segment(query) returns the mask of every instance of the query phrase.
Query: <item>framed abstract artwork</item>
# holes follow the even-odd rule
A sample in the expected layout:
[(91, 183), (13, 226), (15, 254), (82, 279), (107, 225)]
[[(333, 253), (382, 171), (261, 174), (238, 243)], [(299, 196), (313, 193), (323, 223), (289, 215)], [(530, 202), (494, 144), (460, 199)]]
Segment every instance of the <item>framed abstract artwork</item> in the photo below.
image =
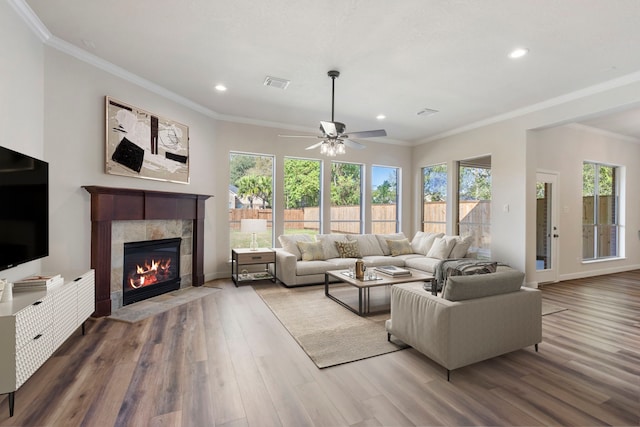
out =
[(106, 153), (105, 172), (110, 174), (127, 176), (181, 183), (189, 183), (189, 135), (187, 126), (171, 120), (164, 118), (106, 96)]

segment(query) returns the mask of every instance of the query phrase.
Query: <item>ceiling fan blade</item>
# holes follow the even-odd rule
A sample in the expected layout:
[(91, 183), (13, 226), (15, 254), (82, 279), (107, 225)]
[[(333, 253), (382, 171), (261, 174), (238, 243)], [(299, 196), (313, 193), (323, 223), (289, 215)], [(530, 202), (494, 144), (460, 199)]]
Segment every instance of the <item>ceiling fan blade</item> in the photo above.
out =
[(341, 138), (342, 141), (346, 147), (353, 149), (362, 149), (366, 148), (366, 146), (362, 144), (355, 141), (352, 141), (348, 139), (345, 139)]
[(345, 135), (345, 137), (356, 138), (361, 138), (380, 137), (387, 136), (386, 132), (383, 128), (378, 130), (374, 130), (355, 132), (351, 132), (347, 135)]
[(322, 138), (321, 136), (313, 135), (278, 135), (278, 137), (291, 138)]
[(311, 150), (316, 148), (320, 146), (321, 146), (324, 141), (321, 141), (317, 143), (310, 146), (305, 149), (307, 150)]
[(327, 136), (332, 137), (336, 137), (338, 136), (335, 124), (332, 122), (321, 121), (321, 127), (323, 131)]

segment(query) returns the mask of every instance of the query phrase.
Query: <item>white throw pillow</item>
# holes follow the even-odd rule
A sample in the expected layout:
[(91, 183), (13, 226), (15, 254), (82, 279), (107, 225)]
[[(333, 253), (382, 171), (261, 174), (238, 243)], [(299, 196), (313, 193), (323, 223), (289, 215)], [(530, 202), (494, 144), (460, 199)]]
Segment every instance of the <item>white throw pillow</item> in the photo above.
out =
[(282, 235), (278, 237), (279, 242), (284, 250), (296, 256), (297, 260), (302, 260), (302, 255), (296, 243), (300, 241), (307, 242), (311, 242), (313, 241), (310, 235), (304, 234), (292, 234), (290, 235)]
[(472, 242), (473, 238), (472, 236), (467, 236), (463, 238), (458, 237), (455, 241), (456, 243), (450, 254), (450, 258), (463, 258), (465, 257), (470, 246)]
[(445, 233), (438, 233), (418, 231), (410, 243), (414, 253), (425, 255), (428, 253), (437, 237), (443, 237)]
[(445, 235), (444, 237), (436, 237), (432, 246), (426, 256), (430, 258), (441, 259), (439, 260), (447, 259), (456, 243), (455, 239), (447, 239)]
[(382, 251), (382, 255), (388, 256), (391, 255), (391, 251), (387, 244), (387, 240), (399, 240), (406, 239), (406, 235), (402, 232), (397, 233), (389, 234), (376, 234), (375, 236), (377, 239), (380, 247)]
[(358, 242), (359, 249), (362, 256), (380, 256), (384, 255), (383, 251), (375, 235), (371, 234), (362, 234), (358, 235), (348, 235), (348, 240), (354, 241)]

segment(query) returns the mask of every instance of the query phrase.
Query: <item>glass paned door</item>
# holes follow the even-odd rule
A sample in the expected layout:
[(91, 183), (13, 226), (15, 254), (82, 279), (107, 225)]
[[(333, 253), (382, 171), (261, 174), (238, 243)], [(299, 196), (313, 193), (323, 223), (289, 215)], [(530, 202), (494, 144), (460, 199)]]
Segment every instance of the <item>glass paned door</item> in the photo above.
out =
[(557, 281), (557, 248), (559, 236), (557, 221), (557, 184), (556, 186), (557, 176), (553, 174), (543, 173), (538, 173), (536, 181), (536, 250), (535, 254), (536, 278), (538, 283)]

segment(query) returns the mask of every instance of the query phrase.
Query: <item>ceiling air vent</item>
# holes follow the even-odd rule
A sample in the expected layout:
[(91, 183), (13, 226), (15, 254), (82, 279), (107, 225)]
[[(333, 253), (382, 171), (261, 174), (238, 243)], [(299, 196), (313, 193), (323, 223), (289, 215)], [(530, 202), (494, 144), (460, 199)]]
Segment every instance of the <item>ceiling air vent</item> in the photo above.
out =
[(264, 85), (267, 86), (274, 87), (280, 89), (286, 89), (290, 83), (290, 81), (286, 79), (279, 78), (268, 76), (265, 78)]
[(417, 112), (417, 115), (427, 117), (435, 114), (439, 112), (440, 111), (432, 109), (426, 108), (423, 109)]

